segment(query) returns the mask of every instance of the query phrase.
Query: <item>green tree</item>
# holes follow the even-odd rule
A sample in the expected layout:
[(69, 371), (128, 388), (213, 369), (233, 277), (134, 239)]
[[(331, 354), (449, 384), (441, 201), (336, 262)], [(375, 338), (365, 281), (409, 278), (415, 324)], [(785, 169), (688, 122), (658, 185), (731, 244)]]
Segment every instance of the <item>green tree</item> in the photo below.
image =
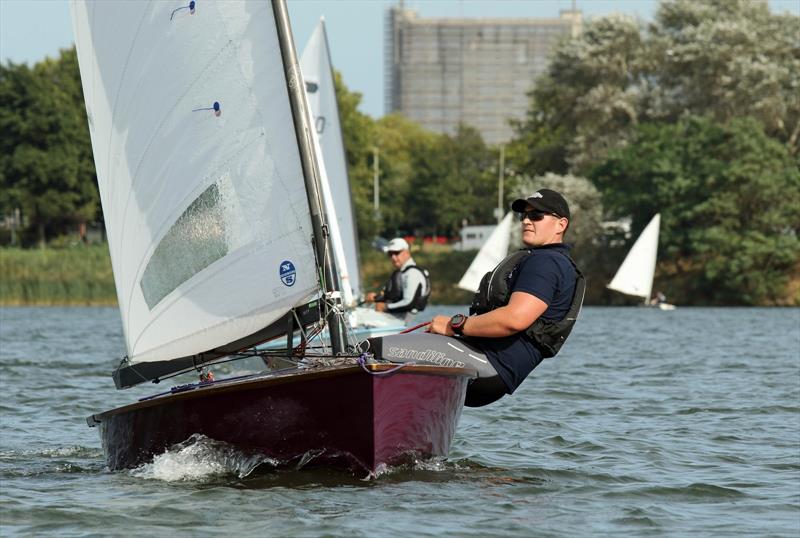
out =
[(47, 59), (30, 68), (10, 63), (0, 67), (0, 98), (5, 103), (0, 115), (0, 178), (3, 194), (0, 198), (0, 210), (7, 212), (19, 206), (30, 223), (36, 228), (39, 244), (44, 245), (47, 230), (60, 231), (63, 225), (69, 223), (85, 223), (95, 218), (99, 207), (93, 160), (76, 54), (74, 49), (62, 50), (58, 59)]
[(638, 121), (640, 113), (640, 101), (647, 81), (643, 63), (643, 41), (638, 24), (635, 20), (618, 15), (599, 19), (588, 24), (580, 36), (563, 42), (556, 48), (546, 73), (538, 81), (530, 94), (531, 102), (525, 121), (514, 123), (517, 136), (511, 152), (514, 162), (531, 174), (542, 174), (549, 171), (562, 174), (571, 169), (581, 170), (590, 162), (620, 142), (619, 136)]
[(678, 286), (686, 302), (724, 304), (798, 304), (800, 298), (787, 296), (787, 287), (791, 280), (800, 278), (796, 271), (800, 260), (800, 177), (797, 160), (789, 154), (787, 147), (764, 133), (759, 121), (748, 118), (735, 119), (725, 125), (706, 118), (686, 117), (676, 124), (652, 123), (640, 125), (632, 143), (626, 148), (613, 151), (609, 159), (593, 171), (592, 178), (603, 192), (607, 210), (611, 216), (633, 216), (632, 232), (635, 238), (655, 212), (661, 212), (660, 272)]
[(653, 115), (675, 120), (685, 112), (710, 116), (723, 123), (743, 115), (755, 118), (763, 127), (766, 133), (784, 143), (792, 154), (797, 154), (800, 130), (800, 17), (771, 14), (766, 3), (747, 0), (678, 0), (662, 3), (650, 33), (649, 46), (651, 59), (650, 70), (659, 80), (651, 100)]
[(640, 122), (663, 121), (674, 123), (685, 113), (711, 117), (723, 124), (744, 115), (755, 118), (769, 135), (784, 143), (792, 155), (797, 155), (800, 133), (800, 16), (770, 14), (766, 3), (743, 0), (676, 0), (661, 3), (654, 22), (645, 31), (636, 21), (616, 16), (597, 19), (587, 24), (581, 35), (565, 41), (555, 50), (547, 71), (530, 94), (531, 104), (525, 120), (515, 124), (516, 138), (511, 152), (515, 163), (532, 174), (573, 171), (585, 175), (612, 150), (627, 144)]
[(338, 105), (352, 199), (360, 239), (367, 240), (380, 233), (379, 222), (375, 219), (372, 209), (372, 163), (375, 134), (374, 120), (357, 110), (362, 98), (360, 93), (350, 91), (345, 85), (339, 72), (335, 72), (334, 78), (336, 95)]
[[(363, 243), (378, 234), (391, 235), (399, 233), (430, 234), (452, 234), (460, 228), (463, 220), (473, 223), (491, 223), (494, 204), (486, 201), (496, 199), (496, 154), (485, 145), (478, 132), (471, 127), (461, 126), (453, 137), (426, 131), (418, 124), (398, 114), (387, 115), (376, 121), (357, 110), (362, 97), (359, 93), (348, 91), (339, 73), (335, 73), (336, 92), (349, 171), (350, 186), (356, 213), (359, 237)], [(380, 215), (375, 214), (373, 202), (374, 188), (374, 164), (377, 153), (379, 164)]]
[(417, 199), (413, 191), (412, 182), (419, 172), (418, 167), (430, 164), (431, 152), (439, 136), (424, 129), (414, 122), (398, 114), (394, 114), (383, 117), (376, 122), (376, 136), (374, 142), (375, 146), (380, 148), (380, 217), (385, 235), (394, 235), (398, 233), (413, 233), (418, 226), (419, 221), (413, 215), (419, 215), (419, 208), (413, 205)]
[[(337, 72), (336, 89), (350, 179), (360, 238), (363, 242), (378, 234), (393, 235), (400, 233), (419, 234), (454, 234), (465, 220), (473, 225), (493, 222), (493, 211), (497, 194), (497, 154), (487, 146), (476, 129), (461, 125), (453, 137), (426, 131), (418, 124), (399, 114), (390, 114), (375, 121), (357, 110), (362, 95), (348, 90)], [(373, 202), (374, 186), (374, 162), (377, 153), (379, 164), (380, 214), (375, 214)]]
[(415, 218), (418, 227), (429, 233), (453, 235), (460, 229), (465, 221), (470, 224), (486, 224), (495, 222), (493, 214), (497, 192), (497, 156), (484, 143), (479, 133), (472, 127), (461, 125), (454, 136), (441, 135), (435, 138), (433, 146), (426, 148), (412, 156), (415, 175), (412, 180), (412, 187), (408, 205), (414, 209), (412, 214)]

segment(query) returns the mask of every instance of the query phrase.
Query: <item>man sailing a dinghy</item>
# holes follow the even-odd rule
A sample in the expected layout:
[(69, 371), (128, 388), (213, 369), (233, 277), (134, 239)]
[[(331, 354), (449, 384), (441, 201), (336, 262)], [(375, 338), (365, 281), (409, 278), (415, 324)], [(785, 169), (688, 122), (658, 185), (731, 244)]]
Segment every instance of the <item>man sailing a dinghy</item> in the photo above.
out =
[(375, 303), (377, 311), (383, 311), (400, 316), (417, 313), (425, 309), (431, 292), (431, 288), (428, 272), (417, 265), (410, 253), (408, 242), (404, 239), (399, 237), (391, 240), (383, 249), (395, 269), (379, 294), (372, 292), (366, 295), (366, 302)]
[(468, 387), (465, 405), (475, 407), (487, 405), (507, 394), (511, 394), (543, 359), (555, 355), (569, 334), (582, 304), (585, 285), (584, 278), (571, 259), (563, 239), (569, 225), (570, 213), (566, 200), (558, 192), (548, 189), (540, 189), (527, 198), (515, 200), (510, 207), (520, 216), (524, 249), (510, 255), (484, 277), (470, 309), (470, 315), (436, 316), (430, 324), (428, 334), (395, 335), (370, 341), (373, 352), (383, 359), (400, 362), (434, 363), (444, 366), (464, 366), (477, 369), (479, 375)]

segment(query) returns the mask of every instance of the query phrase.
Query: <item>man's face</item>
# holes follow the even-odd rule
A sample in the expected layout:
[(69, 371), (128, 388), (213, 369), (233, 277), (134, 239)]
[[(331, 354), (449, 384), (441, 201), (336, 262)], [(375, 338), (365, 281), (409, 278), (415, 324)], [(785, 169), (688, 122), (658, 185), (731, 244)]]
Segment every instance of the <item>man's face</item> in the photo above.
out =
[(562, 242), (563, 233), (567, 226), (568, 222), (566, 218), (549, 213), (544, 213), (533, 208), (533, 205), (528, 204), (522, 218), (521, 227), (523, 243), (527, 246), (533, 247)]
[(410, 257), (410, 252), (407, 250), (400, 251), (389, 251), (387, 254), (393, 266), (398, 270)]

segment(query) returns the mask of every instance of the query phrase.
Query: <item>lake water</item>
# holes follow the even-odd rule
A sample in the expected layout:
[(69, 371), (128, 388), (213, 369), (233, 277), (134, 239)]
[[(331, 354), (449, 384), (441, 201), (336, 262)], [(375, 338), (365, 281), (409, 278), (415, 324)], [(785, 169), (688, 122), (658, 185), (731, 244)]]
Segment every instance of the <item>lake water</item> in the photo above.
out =
[[(562, 354), (541, 364), (514, 395), (481, 409), (465, 409), (448, 460), (393, 469), (369, 480), (334, 471), (273, 470), (229, 449), (204, 441), (160, 455), (153, 464), (115, 474), (106, 470), (97, 431), (86, 427), (84, 417), (163, 389), (163, 385), (116, 391), (109, 375), (124, 348), (118, 312), (112, 308), (0, 308), (0, 536), (172, 535), (353, 536), (763, 536), (800, 537), (800, 309), (679, 308), (671, 313), (642, 308), (586, 308)], [(458, 307), (434, 307), (425, 314), (456, 313)]]

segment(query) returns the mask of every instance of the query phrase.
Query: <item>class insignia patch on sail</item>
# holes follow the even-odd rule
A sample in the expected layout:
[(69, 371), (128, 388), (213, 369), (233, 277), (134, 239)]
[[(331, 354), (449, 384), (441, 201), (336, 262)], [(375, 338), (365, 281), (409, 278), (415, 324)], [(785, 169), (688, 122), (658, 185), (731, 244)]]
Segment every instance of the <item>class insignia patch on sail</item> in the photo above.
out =
[(284, 285), (289, 286), (289, 287), (293, 286), (296, 280), (296, 272), (294, 264), (290, 261), (281, 261), (280, 268), (280, 278)]

